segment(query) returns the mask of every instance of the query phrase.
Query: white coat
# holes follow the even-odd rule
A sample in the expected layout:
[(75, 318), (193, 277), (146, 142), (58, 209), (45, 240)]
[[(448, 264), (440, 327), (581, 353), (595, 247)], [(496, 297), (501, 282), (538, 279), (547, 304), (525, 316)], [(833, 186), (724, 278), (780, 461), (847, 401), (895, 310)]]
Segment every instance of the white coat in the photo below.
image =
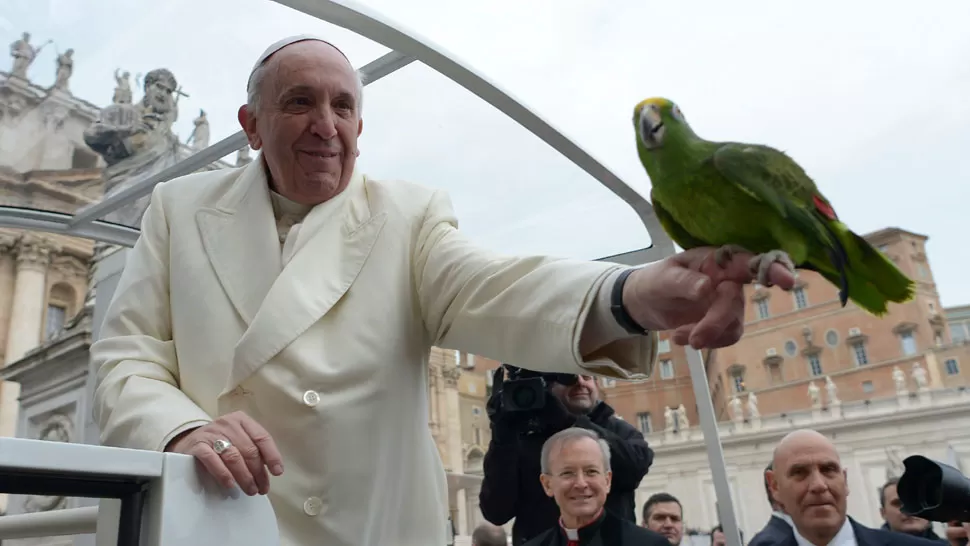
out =
[(260, 158), (245, 167), (191, 175), (157, 186), (143, 220), (141, 236), (132, 251), (91, 356), (99, 370), (94, 411), (105, 445), (160, 451), (178, 433), (239, 409), (267, 428), (283, 454), (284, 475), (272, 479), (269, 496), (278, 518), (283, 545), (366, 546), (431, 546), (444, 543), (448, 503), (445, 472), (428, 427), (428, 361), (430, 346), (458, 349), (539, 370), (641, 379), (656, 359), (656, 335), (624, 339), (596, 352), (597, 360), (585, 363), (578, 350), (579, 336), (599, 285), (620, 265), (533, 257), (506, 257), (482, 250), (460, 234), (447, 194), (406, 182), (373, 180), (358, 172), (341, 195), (312, 209), (299, 232), (294, 256), (283, 265), (263, 163)]

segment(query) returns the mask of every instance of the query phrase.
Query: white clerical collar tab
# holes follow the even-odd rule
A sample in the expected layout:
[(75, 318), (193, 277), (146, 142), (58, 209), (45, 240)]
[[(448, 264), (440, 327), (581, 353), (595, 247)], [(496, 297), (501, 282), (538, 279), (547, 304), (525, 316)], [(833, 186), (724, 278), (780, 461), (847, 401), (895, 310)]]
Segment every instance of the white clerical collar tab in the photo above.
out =
[(342, 50), (329, 41), (317, 36), (309, 34), (300, 34), (281, 39), (268, 47), (261, 55), (253, 66), (249, 76), (271, 56), (282, 48), (297, 42), (310, 40), (323, 42), (335, 48), (339, 52), (346, 57)]
[(567, 536), (568, 540), (573, 541), (579, 541), (579, 536), (578, 531), (579, 530), (575, 529), (564, 528), (564, 530)]

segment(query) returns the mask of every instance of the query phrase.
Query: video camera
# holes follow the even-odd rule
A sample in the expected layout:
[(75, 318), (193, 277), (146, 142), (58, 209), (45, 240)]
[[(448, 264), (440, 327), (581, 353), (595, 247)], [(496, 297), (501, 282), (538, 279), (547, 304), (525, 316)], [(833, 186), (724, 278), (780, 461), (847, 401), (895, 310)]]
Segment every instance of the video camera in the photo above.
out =
[(504, 410), (512, 412), (537, 410), (544, 407), (546, 399), (546, 390), (549, 384), (558, 383), (567, 386), (575, 385), (579, 378), (574, 374), (552, 373), (541, 373), (505, 364), (507, 378), (502, 385), (502, 406)]
[(948, 522), (953, 521), (970, 522), (970, 480), (954, 467), (917, 455), (906, 458), (903, 462), (905, 470), (897, 485), (897, 492), (902, 505), (901, 511), (906, 514), (937, 522)]

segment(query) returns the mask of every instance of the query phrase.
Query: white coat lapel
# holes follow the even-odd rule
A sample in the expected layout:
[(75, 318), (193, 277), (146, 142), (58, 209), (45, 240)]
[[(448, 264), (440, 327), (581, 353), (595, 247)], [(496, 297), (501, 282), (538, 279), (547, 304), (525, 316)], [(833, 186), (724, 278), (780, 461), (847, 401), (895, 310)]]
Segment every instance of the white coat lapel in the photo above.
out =
[(231, 188), (213, 208), (205, 208), (197, 211), (196, 218), (205, 251), (219, 280), (236, 309), (248, 326), (253, 321), (266, 295), (281, 272), (281, 252), (269, 195), (268, 183), (264, 171), (261, 157), (257, 157), (238, 177)]
[(356, 172), (348, 188), (337, 197), (314, 208), (307, 217), (301, 229), (294, 254), (267, 295), (255, 318), (236, 346), (233, 361), (233, 366), (224, 393), (233, 389), (323, 317), (351, 286), (365, 263), (386, 220), (386, 212), (372, 214), (367, 198), (365, 180)]

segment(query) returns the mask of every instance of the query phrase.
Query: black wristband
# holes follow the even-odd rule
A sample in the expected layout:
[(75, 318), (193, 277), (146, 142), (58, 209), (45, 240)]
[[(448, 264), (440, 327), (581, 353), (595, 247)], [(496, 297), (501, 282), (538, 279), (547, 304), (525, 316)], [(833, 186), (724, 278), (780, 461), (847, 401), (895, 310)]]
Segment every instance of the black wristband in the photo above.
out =
[(631, 334), (644, 335), (648, 333), (645, 329), (640, 326), (627, 311), (623, 303), (623, 291), (625, 283), (630, 275), (636, 269), (627, 269), (620, 274), (613, 285), (611, 296), (611, 303), (610, 307), (613, 317), (622, 328)]

